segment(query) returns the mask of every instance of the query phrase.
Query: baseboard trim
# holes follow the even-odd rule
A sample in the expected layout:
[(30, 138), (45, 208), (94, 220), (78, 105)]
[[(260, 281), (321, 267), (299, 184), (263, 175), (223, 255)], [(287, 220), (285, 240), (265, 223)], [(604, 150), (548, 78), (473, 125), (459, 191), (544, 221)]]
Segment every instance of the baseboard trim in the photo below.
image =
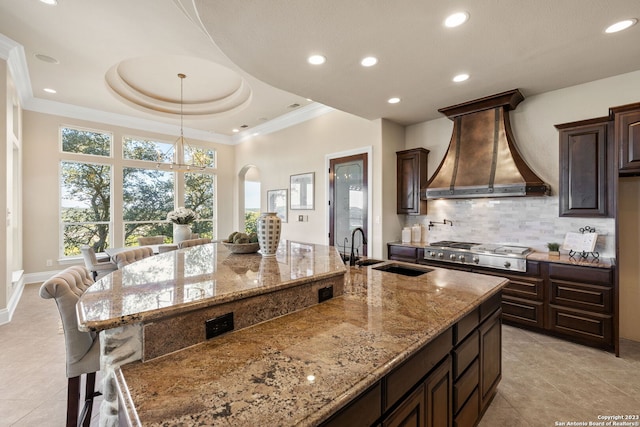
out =
[(30, 273), (23, 275), (25, 284), (29, 284), (43, 282), (62, 271), (63, 270), (51, 270), (49, 271)]
[(22, 295), (24, 288), (25, 280), (25, 276), (21, 274), (14, 278), (18, 281), (15, 285), (15, 289), (8, 303), (7, 308), (0, 309), (0, 325), (2, 325), (10, 322), (17, 307), (19, 301)]

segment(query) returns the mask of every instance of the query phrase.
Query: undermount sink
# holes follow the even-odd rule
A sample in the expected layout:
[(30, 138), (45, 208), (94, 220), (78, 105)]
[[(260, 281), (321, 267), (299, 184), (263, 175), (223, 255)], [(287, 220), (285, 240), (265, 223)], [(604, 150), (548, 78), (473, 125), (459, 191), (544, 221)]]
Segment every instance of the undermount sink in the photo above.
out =
[(391, 273), (414, 277), (431, 272), (433, 269), (417, 267), (408, 266), (397, 264), (389, 264), (371, 268), (378, 270)]
[(369, 266), (381, 263), (386, 261), (375, 259), (369, 258), (371, 259), (365, 259), (356, 261), (356, 265), (361, 266)]

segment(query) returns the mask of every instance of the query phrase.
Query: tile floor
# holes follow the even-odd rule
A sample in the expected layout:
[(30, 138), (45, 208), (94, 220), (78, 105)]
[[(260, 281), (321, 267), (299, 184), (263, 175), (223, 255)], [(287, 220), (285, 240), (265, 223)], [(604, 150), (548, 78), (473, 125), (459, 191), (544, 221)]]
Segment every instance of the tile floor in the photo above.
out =
[[(640, 415), (640, 343), (626, 340), (621, 341), (621, 358), (608, 353), (508, 326), (503, 326), (503, 377), (494, 400), (480, 423), (480, 427), (523, 426), (555, 427), (568, 422), (598, 422), (598, 416), (619, 415)], [(23, 295), (11, 323), (0, 326), (0, 426), (64, 426), (66, 407), (66, 392), (64, 336), (59, 328), (59, 316), (55, 304), (38, 296), (39, 283), (25, 286)], [(99, 400), (94, 409), (93, 426), (97, 426)]]

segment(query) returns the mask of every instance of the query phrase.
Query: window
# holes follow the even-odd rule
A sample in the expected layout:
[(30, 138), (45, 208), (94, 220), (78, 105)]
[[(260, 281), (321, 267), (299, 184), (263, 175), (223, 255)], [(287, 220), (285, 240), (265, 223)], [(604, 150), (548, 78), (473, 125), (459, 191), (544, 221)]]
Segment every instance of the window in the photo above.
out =
[[(135, 246), (139, 236), (164, 235), (170, 242), (173, 234), (172, 224), (165, 219), (168, 212), (180, 206), (186, 206), (196, 211), (199, 217), (191, 228), (202, 237), (216, 238), (216, 178), (213, 168), (217, 159), (215, 150), (202, 147), (185, 147), (185, 159), (203, 158), (210, 169), (204, 172), (192, 173), (182, 173), (156, 168), (156, 162), (171, 163), (173, 159), (172, 143), (131, 136), (122, 137), (122, 152), (113, 156), (113, 135), (109, 132), (67, 127), (61, 127), (60, 134), (62, 157), (60, 165), (62, 256), (72, 256), (80, 254), (80, 246), (86, 244), (93, 246), (97, 253), (111, 246)], [(114, 173), (122, 187), (122, 192), (114, 191), (112, 184)], [(112, 201), (112, 194), (119, 195)]]
[(172, 159), (172, 144), (170, 143), (154, 141), (141, 138), (127, 137), (123, 137), (123, 158), (126, 159), (148, 161), (154, 162), (171, 163)]
[(175, 175), (173, 172), (142, 168), (123, 167), (123, 206), (124, 242), (125, 246), (137, 246), (137, 238), (143, 236), (172, 236), (172, 225), (165, 220), (168, 212), (174, 209), (175, 203), (174, 186)]
[(200, 237), (216, 238), (215, 210), (215, 176), (210, 174), (202, 173), (184, 173), (185, 183), (185, 207), (192, 209), (198, 214), (198, 220), (192, 225), (192, 232), (200, 234)]
[(62, 152), (110, 157), (112, 141), (112, 134), (106, 132), (102, 132), (69, 128), (61, 128), (61, 134)]
[(63, 240), (63, 256), (71, 256), (80, 254), (80, 245), (91, 245), (97, 253), (103, 251), (109, 244), (111, 217), (110, 213), (111, 201), (111, 169), (110, 165), (63, 161), (61, 161), (61, 217)]
[[(87, 244), (93, 246), (96, 251), (100, 252), (109, 245), (111, 218), (111, 166), (108, 164), (93, 162), (94, 158), (87, 162), (75, 161), (61, 161), (60, 166), (61, 208), (62, 244), (64, 256), (70, 256), (79, 254), (81, 245)], [(84, 129), (61, 128), (61, 138), (62, 152), (93, 156), (110, 157), (112, 142), (112, 134), (107, 132), (101, 132)]]

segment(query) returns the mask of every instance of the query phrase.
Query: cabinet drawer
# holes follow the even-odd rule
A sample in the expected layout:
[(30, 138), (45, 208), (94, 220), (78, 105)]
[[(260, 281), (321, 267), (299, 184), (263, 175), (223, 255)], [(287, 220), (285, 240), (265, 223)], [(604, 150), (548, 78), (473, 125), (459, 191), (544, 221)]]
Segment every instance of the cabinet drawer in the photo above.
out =
[(504, 320), (516, 323), (543, 328), (544, 324), (543, 308), (545, 304), (541, 301), (531, 301), (505, 295), (502, 296), (502, 315)]
[(382, 415), (381, 410), (381, 400), (382, 388), (379, 381), (371, 388), (353, 402), (343, 409), (321, 426), (325, 427), (353, 426), (357, 425), (370, 426)]
[(480, 309), (476, 308), (471, 312), (464, 317), (455, 324), (453, 330), (453, 344), (456, 345), (464, 340), (467, 335), (472, 331), (477, 328), (480, 322), (479, 318), (480, 314)]
[(452, 347), (452, 328), (449, 329), (429, 343), (401, 365), (385, 377), (383, 381), (384, 386), (383, 405), (384, 412), (392, 406), (439, 363), (448, 355)]
[(568, 306), (581, 309), (600, 312), (608, 314), (612, 313), (612, 288), (595, 285), (574, 283), (557, 280), (551, 280), (551, 288), (550, 302), (553, 304)]
[(549, 265), (549, 277), (553, 279), (562, 279), (575, 282), (581, 282), (597, 284), (608, 286), (612, 286), (613, 281), (612, 276), (613, 273), (611, 269), (587, 267), (574, 266), (551, 263)]
[(453, 398), (454, 396), (454, 414), (457, 414), (471, 394), (476, 390), (479, 382), (479, 363), (477, 358), (475, 360), (468, 370), (463, 374), (459, 380), (454, 383)]
[(554, 331), (602, 345), (603, 344), (608, 346), (612, 344), (612, 316), (586, 312), (581, 310), (567, 308), (554, 305), (550, 305), (549, 308), (550, 329)]
[(453, 375), (454, 379), (457, 379), (477, 357), (479, 353), (479, 337), (477, 331), (468, 337), (463, 343), (454, 350), (453, 355), (454, 362)]
[(497, 310), (501, 308), (501, 304), (502, 298), (501, 292), (498, 293), (489, 298), (489, 299), (481, 304), (480, 309), (480, 322), (484, 322), (485, 320)]
[(525, 279), (518, 277), (508, 277), (510, 282), (502, 291), (504, 295), (510, 295), (523, 298), (543, 301), (544, 297), (544, 283), (543, 279)]
[(390, 260), (396, 260), (415, 263), (417, 262), (417, 252), (418, 248), (414, 247), (407, 246), (393, 245), (388, 245), (388, 256)]
[(454, 420), (454, 427), (470, 427), (474, 426), (478, 418), (479, 414), (479, 393), (477, 387), (472, 395), (457, 415)]

